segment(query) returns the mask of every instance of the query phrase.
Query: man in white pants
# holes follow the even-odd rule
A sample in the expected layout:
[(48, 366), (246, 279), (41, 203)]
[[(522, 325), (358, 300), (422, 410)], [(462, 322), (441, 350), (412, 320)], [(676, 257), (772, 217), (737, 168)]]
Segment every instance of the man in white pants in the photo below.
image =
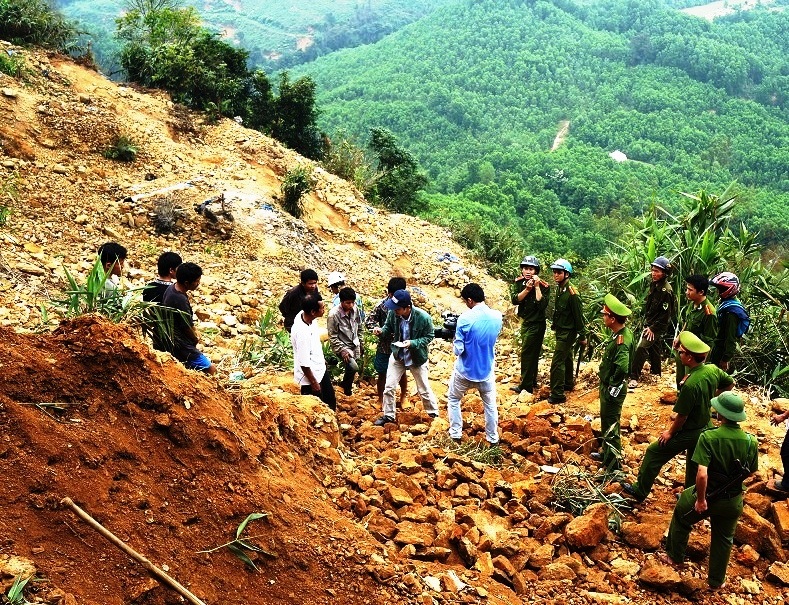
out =
[(478, 284), (470, 283), (465, 286), (461, 292), (461, 297), (469, 309), (458, 318), (453, 348), (457, 358), (449, 385), (448, 396), (449, 437), (459, 442), (462, 436), (463, 423), (460, 405), (460, 400), (469, 389), (474, 388), (478, 390), (483, 401), (484, 409), (486, 441), (492, 446), (499, 442), (494, 365), (494, 347), (502, 326), (502, 313), (489, 308), (485, 303), (484, 291)]
[(383, 395), (383, 415), (373, 423), (378, 427), (395, 421), (395, 391), (404, 372), (409, 369), (413, 377), (425, 411), (430, 418), (438, 417), (438, 406), (437, 399), (429, 384), (428, 377), (428, 345), (436, 335), (430, 315), (425, 311), (413, 306), (410, 294), (407, 290), (397, 290), (383, 305), (392, 312), (388, 314), (385, 324), (382, 328), (374, 328), (373, 332), (378, 335), (384, 334), (394, 340), (387, 370), (386, 379)]

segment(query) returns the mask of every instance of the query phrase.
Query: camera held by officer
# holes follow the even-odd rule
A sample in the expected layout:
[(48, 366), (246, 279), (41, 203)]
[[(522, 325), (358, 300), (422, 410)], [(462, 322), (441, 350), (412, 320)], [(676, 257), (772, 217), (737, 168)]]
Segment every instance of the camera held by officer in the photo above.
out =
[(435, 338), (439, 338), (450, 341), (454, 340), (459, 314), (449, 311), (445, 311), (441, 314), (443, 326), (441, 327), (434, 328), (434, 334)]

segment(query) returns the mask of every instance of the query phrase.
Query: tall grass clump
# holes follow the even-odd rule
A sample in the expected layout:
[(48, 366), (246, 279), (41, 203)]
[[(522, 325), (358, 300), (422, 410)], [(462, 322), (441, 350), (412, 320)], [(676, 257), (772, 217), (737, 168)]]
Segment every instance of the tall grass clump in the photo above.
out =
[(303, 214), (304, 210), (303, 205), (303, 196), (314, 190), (315, 184), (315, 179), (311, 169), (300, 166), (287, 172), (281, 186), (281, 194), (282, 192), (281, 204), (284, 210), (296, 218), (300, 218)]
[[(669, 279), (679, 301), (680, 315), (674, 319), (676, 325), (681, 327), (687, 302), (683, 297), (685, 276), (696, 273), (712, 277), (721, 271), (732, 271), (739, 277), (742, 289), (738, 297), (751, 316), (752, 328), (741, 340), (733, 365), (737, 380), (765, 388), (772, 394), (789, 394), (789, 340), (786, 335), (786, 309), (789, 302), (789, 270), (776, 262), (763, 261), (764, 248), (757, 242), (757, 235), (735, 220), (734, 212), (739, 198), (733, 184), (719, 195), (703, 191), (694, 194), (682, 193), (682, 211), (675, 215), (657, 205), (628, 228), (620, 242), (612, 244), (614, 251), (599, 259), (585, 290), (593, 296), (585, 300), (587, 321), (597, 342), (601, 342), (603, 329), (598, 319), (602, 296), (610, 291), (632, 307), (637, 318), (647, 293), (650, 281), (649, 265), (657, 255), (669, 257), (674, 269)], [(719, 303), (716, 288), (711, 287), (709, 298), (714, 305)]]

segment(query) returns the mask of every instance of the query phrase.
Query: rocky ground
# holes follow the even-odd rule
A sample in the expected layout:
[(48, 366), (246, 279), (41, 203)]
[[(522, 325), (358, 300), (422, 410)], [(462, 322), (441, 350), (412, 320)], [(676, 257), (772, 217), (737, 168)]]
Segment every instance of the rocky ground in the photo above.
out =
[[(768, 426), (770, 402), (751, 392), (747, 428), (759, 436), (763, 456), (759, 472), (751, 480), (726, 589), (711, 595), (703, 590), (708, 530), (701, 526), (692, 538), (689, 563), (679, 572), (657, 558), (684, 470), (681, 459), (668, 465), (648, 502), (617, 517), (603, 504), (577, 514), (561, 495), (591, 485), (596, 468), (590, 459), (597, 421), (596, 362), (587, 363), (565, 406), (549, 406), (542, 395), (512, 394), (508, 388), (518, 369), (513, 337), (516, 324), (506, 297), (506, 284), (487, 276), (444, 231), (412, 217), (389, 214), (371, 206), (349, 185), (316, 167), (317, 191), (307, 199), (305, 220), (292, 219), (277, 203), (280, 180), (288, 169), (310, 162), (228, 119), (212, 125), (169, 102), (163, 95), (120, 87), (61, 57), (32, 53), (22, 79), (0, 76), (3, 205), (11, 208), (0, 248), (0, 491), (2, 498), (0, 565), (10, 581), (20, 568), (38, 579), (28, 584), (27, 598), (49, 603), (175, 603), (184, 601), (77, 518), (61, 499), (70, 498), (207, 603), (454, 603), (655, 603), (700, 600), (716, 603), (784, 602), (789, 580), (782, 544), (789, 539), (789, 508), (770, 487), (783, 430)], [(239, 358), (243, 340), (254, 336), (255, 324), (308, 265), (323, 275), (340, 269), (369, 302), (377, 299), (390, 275), (403, 275), (434, 318), (444, 309), (462, 310), (456, 292), (467, 281), (481, 282), (493, 306), (506, 311), (507, 323), (498, 354), (502, 447), (492, 452), (483, 448), (481, 401), (474, 393), (465, 398), (466, 442), (460, 447), (446, 440), (446, 415), (431, 422), (412, 393), (392, 426), (373, 427), (380, 410), (373, 384), (361, 383), (351, 398), (340, 394), (337, 415), (314, 399), (301, 397), (287, 372), (253, 368)], [(136, 288), (152, 278), (157, 254), (169, 248), (202, 265), (207, 273), (194, 299), (206, 353), (221, 366), (218, 380), (187, 372), (166, 356), (155, 354), (132, 330), (89, 317), (57, 325), (56, 301), (66, 288), (65, 273), (85, 275), (101, 242), (119, 240), (131, 250), (126, 284)], [(645, 447), (666, 422), (673, 394), (668, 380), (643, 385), (628, 397), (623, 418), (626, 470), (632, 478)], [(443, 405), (452, 359), (449, 343), (438, 341), (431, 346), (431, 379)], [(226, 546), (248, 514), (265, 512), (243, 534), (262, 551), (249, 553), (258, 571), (242, 563)], [(139, 160), (123, 165), (100, 155), (119, 133), (139, 143)], [(213, 221), (193, 211), (196, 204), (223, 193), (231, 215)], [(168, 208), (177, 220), (175, 233), (160, 235), (155, 226)], [(603, 482), (593, 497), (620, 503), (618, 486)], [(229, 382), (228, 371), (242, 369), (242, 382)]]

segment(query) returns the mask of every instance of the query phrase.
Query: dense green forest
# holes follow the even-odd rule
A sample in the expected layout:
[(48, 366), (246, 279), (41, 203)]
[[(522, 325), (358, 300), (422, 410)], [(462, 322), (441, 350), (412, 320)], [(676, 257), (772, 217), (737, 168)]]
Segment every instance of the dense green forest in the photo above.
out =
[[(786, 102), (789, 91), (789, 12), (758, 9), (711, 22), (686, 15), (657, 0), (611, 0), (577, 3), (570, 0), (468, 0), (442, 9), (371, 46), (336, 53), (294, 70), (294, 74), (310, 74), (316, 82), (321, 126), (333, 136), (342, 131), (363, 144), (369, 127), (386, 126), (426, 169), (433, 186), (420, 212), (454, 225), (460, 234), (498, 263), (512, 254), (511, 246), (582, 261), (599, 255), (620, 232), (626, 221), (656, 203), (674, 210), (678, 191), (721, 190), (735, 180), (738, 184), (741, 216), (769, 244), (780, 245), (789, 234), (789, 109)], [(569, 122), (568, 137), (554, 152), (549, 151), (563, 121)], [(630, 160), (616, 163), (608, 155), (618, 149)]]
[[(242, 3), (230, 2), (203, 2), (184, 0), (181, 4), (185, 7), (194, 7), (201, 15), (207, 28), (216, 32), (222, 32), (228, 41), (248, 51), (250, 64), (268, 71), (292, 66), (340, 49), (372, 43), (454, 0), (312, 0), (308, 2), (294, 2), (286, 0), (246, 0)], [(68, 18), (79, 22), (90, 35), (97, 59), (105, 73), (116, 73), (120, 68), (116, 56), (121, 45), (112, 36), (115, 30), (115, 19), (130, 7), (147, 2), (156, 5), (156, 0), (55, 0), (56, 4)]]

